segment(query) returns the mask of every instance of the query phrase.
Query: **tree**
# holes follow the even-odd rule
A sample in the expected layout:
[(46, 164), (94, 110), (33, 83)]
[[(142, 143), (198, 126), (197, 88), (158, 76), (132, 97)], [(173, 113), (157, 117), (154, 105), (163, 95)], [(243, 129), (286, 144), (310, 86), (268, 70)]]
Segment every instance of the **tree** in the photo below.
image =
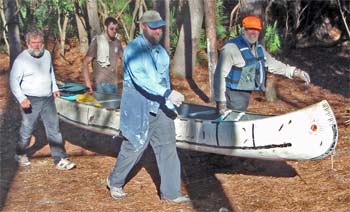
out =
[(263, 6), (266, 2), (266, 0), (240, 0), (240, 12), (243, 16), (248, 15), (255, 15), (261, 17), (264, 13), (264, 8)]
[(207, 43), (208, 61), (208, 74), (209, 78), (210, 94), (209, 93), (210, 99), (213, 99), (214, 91), (213, 85), (213, 81), (214, 73), (216, 68), (218, 55), (217, 52), (217, 48), (216, 27), (216, 21), (215, 9), (216, 11), (215, 1), (210, 0), (208, 1), (204, 1), (205, 20), (206, 30)]
[(174, 57), (173, 61), (173, 65), (172, 69), (174, 74), (188, 78), (192, 78), (192, 74), (196, 60), (197, 48), (202, 27), (203, 17), (204, 12), (203, 9), (203, 0), (188, 0), (184, 2), (183, 14), (184, 12), (184, 19), (181, 27), (180, 34)]
[(84, 4), (83, 5), (79, 5), (79, 1), (75, 1), (74, 5), (75, 11), (75, 17), (77, 28), (79, 40), (80, 52), (82, 53), (86, 53), (88, 49), (88, 36), (86, 23), (84, 13)]
[(337, 0), (337, 4), (339, 8), (339, 11), (341, 15), (344, 25), (345, 28), (349, 39), (350, 39), (350, 34), (349, 25), (349, 21), (347, 24), (345, 12), (343, 10), (347, 11), (348, 13), (348, 19), (350, 15), (349, 13), (350, 13), (349, 9), (350, 9), (350, 4), (347, 4), (347, 5), (349, 8), (346, 8), (345, 4), (346, 6), (345, 2), (344, 4), (344, 8), (342, 8), (340, 1), (341, 0)]
[(170, 55), (170, 0), (159, 1), (155, 0), (154, 1), (154, 9), (158, 11), (165, 21), (166, 23), (163, 39), (163, 45), (164, 47)]
[(3, 1), (4, 0), (0, 0), (1, 9), (0, 11), (1, 19), (1, 23), (3, 28), (2, 29), (2, 35), (7, 49), (7, 53), (9, 56), (10, 52), (10, 49), (7, 37), (6, 38), (6, 33), (8, 29), (7, 28), (6, 24), (5, 11), (4, 7), (5, 5)]
[[(61, 57), (64, 57), (65, 51), (66, 31), (68, 23), (68, 21), (70, 17), (70, 15), (73, 11), (74, 6), (72, 1), (70, 0), (65, 1), (55, 0), (54, 3), (55, 6), (57, 11), (57, 23), (59, 31), (60, 41), (60, 53)], [(62, 20), (63, 18), (63, 22)]]
[(86, 2), (88, 15), (89, 24), (89, 28), (90, 39), (101, 32), (99, 19), (98, 14), (98, 10), (97, 1), (95, 0), (87, 0)]
[(18, 5), (16, 4), (16, 0), (4, 0), (4, 4), (5, 14), (8, 30), (8, 38), (10, 50), (9, 52), (10, 58), (10, 68), (11, 68), (15, 59), (21, 51), (21, 44), (19, 27), (18, 14)]

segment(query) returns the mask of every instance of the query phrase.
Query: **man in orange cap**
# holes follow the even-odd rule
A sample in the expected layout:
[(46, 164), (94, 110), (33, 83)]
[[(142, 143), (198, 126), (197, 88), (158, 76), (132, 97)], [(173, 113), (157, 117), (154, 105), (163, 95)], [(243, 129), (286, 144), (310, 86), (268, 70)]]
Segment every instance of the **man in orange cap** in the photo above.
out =
[(262, 22), (260, 18), (256, 16), (246, 16), (242, 21), (242, 34), (234, 39), (230, 39), (221, 49), (219, 61), (214, 76), (214, 93), (217, 106), (217, 111), (220, 115), (224, 114), (227, 108), (242, 111), (246, 111), (251, 93), (255, 90), (260, 91), (265, 91), (266, 77), (266, 71), (276, 74), (283, 75), (291, 79), (298, 78), (304, 81), (307, 85), (311, 82), (308, 73), (297, 68), (283, 63), (277, 60), (270, 55), (258, 41), (259, 35), (262, 28)]

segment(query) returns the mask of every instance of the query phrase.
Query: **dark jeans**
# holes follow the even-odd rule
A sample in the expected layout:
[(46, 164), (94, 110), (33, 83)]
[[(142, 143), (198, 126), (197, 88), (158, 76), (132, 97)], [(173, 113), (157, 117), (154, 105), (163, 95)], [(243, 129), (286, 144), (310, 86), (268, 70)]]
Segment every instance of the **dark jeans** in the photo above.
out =
[(240, 111), (246, 111), (248, 107), (249, 103), (250, 96), (252, 92), (250, 91), (242, 91), (234, 90), (227, 88), (226, 89), (225, 93), (226, 99), (227, 108)]
[(47, 97), (37, 97), (27, 96), (31, 103), (31, 108), (23, 110), (21, 107), (22, 121), (20, 129), (20, 139), (18, 140), (16, 150), (17, 154), (25, 154), (28, 146), (30, 138), (36, 126), (36, 124), (39, 118), (40, 117), (44, 125), (47, 139), (50, 146), (52, 156), (56, 165), (61, 158), (67, 158), (66, 152), (64, 148), (64, 142), (61, 134), (59, 130), (59, 124), (57, 112), (53, 96)]

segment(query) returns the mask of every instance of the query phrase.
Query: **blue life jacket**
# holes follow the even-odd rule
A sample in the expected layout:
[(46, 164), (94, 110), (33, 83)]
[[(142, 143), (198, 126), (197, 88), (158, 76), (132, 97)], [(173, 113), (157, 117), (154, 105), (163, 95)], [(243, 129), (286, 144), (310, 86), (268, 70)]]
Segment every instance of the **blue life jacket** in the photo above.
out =
[[(228, 41), (228, 43), (233, 43), (237, 45), (244, 59), (246, 64), (243, 68), (239, 68), (234, 66), (232, 66), (231, 70), (225, 80), (226, 82), (226, 87), (235, 90), (265, 90), (266, 74), (265, 59), (262, 47), (261, 45), (257, 43), (256, 52), (257, 50), (257, 57), (254, 56), (246, 41), (244, 39), (242, 35)], [(248, 67), (251, 67), (248, 72)]]

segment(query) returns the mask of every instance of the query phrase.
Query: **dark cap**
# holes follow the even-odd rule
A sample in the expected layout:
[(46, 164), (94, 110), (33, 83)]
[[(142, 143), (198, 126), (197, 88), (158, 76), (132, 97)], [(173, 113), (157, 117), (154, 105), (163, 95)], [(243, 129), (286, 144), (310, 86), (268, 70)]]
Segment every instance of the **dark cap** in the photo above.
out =
[(158, 28), (166, 25), (165, 21), (163, 20), (158, 12), (154, 10), (147, 10), (142, 16), (139, 21), (141, 23), (146, 23), (150, 28), (155, 29), (153, 28)]

